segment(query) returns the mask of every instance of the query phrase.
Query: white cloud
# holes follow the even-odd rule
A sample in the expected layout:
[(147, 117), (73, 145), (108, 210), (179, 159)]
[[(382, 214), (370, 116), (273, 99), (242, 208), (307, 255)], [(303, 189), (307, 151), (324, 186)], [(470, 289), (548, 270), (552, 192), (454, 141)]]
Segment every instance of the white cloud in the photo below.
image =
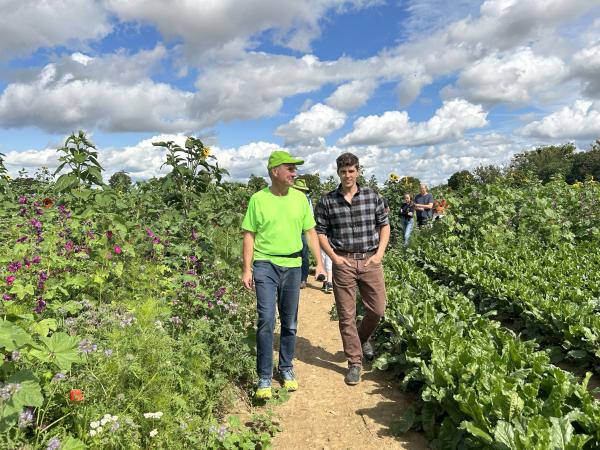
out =
[(523, 135), (557, 139), (597, 139), (600, 135), (600, 102), (595, 102), (583, 100), (579, 100), (571, 107), (566, 107), (543, 118), (542, 120), (533, 122), (525, 126), (522, 130)]
[(530, 101), (535, 94), (553, 89), (558, 84), (567, 78), (568, 72), (566, 65), (558, 57), (546, 57), (535, 55), (530, 48), (520, 48), (512, 53), (490, 55), (477, 61), (462, 71), (457, 83), (458, 89), (450, 89), (449, 94), (453, 96), (460, 95), (474, 102), (491, 102), (524, 103)]
[(572, 63), (572, 71), (573, 75), (580, 78), (584, 83), (584, 93), (593, 98), (600, 98), (600, 44), (595, 46), (582, 49), (573, 56)]
[(188, 119), (186, 110), (194, 94), (178, 90), (165, 83), (155, 83), (147, 76), (151, 69), (165, 55), (165, 49), (160, 46), (150, 51), (144, 51), (132, 56), (122, 53), (99, 58), (89, 58), (81, 54), (75, 57), (67, 57), (47, 65), (41, 70), (36, 79), (9, 84), (0, 97), (0, 125), (6, 127), (35, 126), (51, 132), (67, 133), (79, 128), (98, 129), (109, 131), (154, 131), (179, 132), (195, 130), (200, 126), (199, 122)]
[(86, 42), (100, 39), (109, 34), (112, 30), (108, 14), (101, 6), (100, 2), (84, 0), (41, 1), (35, 0), (3, 0), (0, 5), (0, 56), (15, 55), (25, 55), (41, 47), (50, 48), (60, 45), (82, 47)]
[(202, 1), (176, 0), (168, 2), (159, 2), (152, 0), (104, 0), (107, 7), (125, 21), (137, 21), (155, 24), (163, 35), (170, 38), (177, 37), (183, 38), (189, 54), (201, 54), (209, 50), (220, 55), (238, 53), (252, 45), (251, 37), (266, 30), (274, 30), (274, 41), (300, 51), (308, 51), (312, 40), (320, 34), (319, 22), (328, 11), (346, 8), (362, 8), (382, 3), (374, 0), (246, 0), (242, 2), (234, 0)]
[(346, 114), (331, 107), (320, 103), (311, 107), (308, 111), (299, 113), (288, 123), (279, 127), (275, 130), (275, 134), (285, 138), (285, 146), (305, 145), (310, 146), (316, 146), (320, 145), (324, 142), (324, 138), (334, 131), (340, 128), (344, 125), (346, 118)]
[(487, 123), (487, 114), (480, 105), (474, 105), (462, 99), (455, 99), (444, 103), (436, 112), (434, 116), (426, 122), (418, 123), (411, 122), (407, 112), (389, 111), (380, 116), (374, 116), (361, 117), (354, 122), (354, 130), (339, 140), (342, 145), (366, 145), (395, 146), (405, 145), (412, 146), (427, 145), (460, 138), (468, 129), (484, 127)]
[(326, 99), (326, 103), (336, 109), (347, 112), (360, 108), (362, 106), (368, 101), (377, 85), (375, 81), (371, 79), (367, 79), (365, 80), (355, 80), (349, 83), (344, 84), (340, 86)]

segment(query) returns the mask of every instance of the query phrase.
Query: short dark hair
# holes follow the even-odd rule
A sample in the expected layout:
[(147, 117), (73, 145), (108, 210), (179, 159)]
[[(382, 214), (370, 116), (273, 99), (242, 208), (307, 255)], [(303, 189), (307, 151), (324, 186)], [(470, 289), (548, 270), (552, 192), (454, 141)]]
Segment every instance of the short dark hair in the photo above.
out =
[(351, 166), (355, 166), (358, 171), (359, 167), (359, 160), (357, 156), (351, 153), (342, 153), (336, 160), (337, 168), (338, 171), (343, 167)]

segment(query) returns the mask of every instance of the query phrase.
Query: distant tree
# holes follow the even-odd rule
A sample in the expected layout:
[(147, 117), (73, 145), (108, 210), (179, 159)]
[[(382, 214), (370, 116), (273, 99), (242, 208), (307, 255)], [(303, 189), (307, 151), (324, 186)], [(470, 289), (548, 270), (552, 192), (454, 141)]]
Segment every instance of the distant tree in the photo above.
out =
[(311, 191), (311, 192), (319, 194), (321, 193), (321, 183), (319, 175), (319, 173), (314, 173), (316, 174), (304, 174), (298, 177), (299, 178), (304, 180), (307, 186)]
[(132, 184), (132, 180), (130, 176), (124, 171), (118, 171), (111, 176), (109, 180), (109, 184), (111, 188), (117, 191), (124, 192), (128, 192)]
[(377, 192), (381, 191), (380, 190), (376, 176), (373, 173), (367, 183), (368, 186), (373, 189)]
[(474, 169), (473, 174), (476, 182), (483, 184), (488, 184), (492, 183), (496, 181), (502, 177), (502, 171), (499, 167), (492, 165), (481, 165)]
[(475, 182), (475, 177), (467, 170), (462, 170), (455, 173), (449, 177), (448, 181), (448, 185), (451, 189), (455, 190), (459, 190)]
[(510, 164), (510, 168), (526, 172), (533, 172), (543, 182), (548, 182), (553, 177), (557, 175), (564, 177), (570, 173), (573, 162), (573, 155), (576, 149), (573, 143), (570, 143), (557, 146), (552, 145), (539, 147), (534, 150), (521, 153), (514, 156)]
[(583, 152), (575, 153), (572, 158), (572, 166), (570, 171), (566, 178), (567, 183), (574, 183), (578, 181), (585, 181), (592, 177), (595, 181), (600, 181), (600, 138), (593, 145), (592, 143), (590, 150)]
[(326, 193), (336, 189), (339, 183), (338, 182), (333, 176), (329, 176), (327, 180), (321, 185), (322, 193)]
[(268, 184), (266, 180), (262, 177), (256, 176), (253, 174), (251, 174), (247, 185), (249, 189), (253, 192), (257, 192), (264, 188), (268, 186)]

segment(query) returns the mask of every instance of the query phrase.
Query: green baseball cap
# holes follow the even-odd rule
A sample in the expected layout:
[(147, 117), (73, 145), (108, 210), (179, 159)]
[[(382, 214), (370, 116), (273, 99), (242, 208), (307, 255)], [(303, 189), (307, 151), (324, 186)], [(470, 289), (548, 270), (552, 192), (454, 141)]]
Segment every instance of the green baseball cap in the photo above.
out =
[(269, 170), (282, 164), (291, 164), (300, 165), (304, 163), (304, 161), (299, 159), (294, 159), (288, 152), (280, 150), (272, 152), (269, 158), (267, 167)]
[(303, 191), (310, 191), (310, 189), (306, 184), (305, 180), (297, 178), (294, 182), (293, 187), (298, 190)]

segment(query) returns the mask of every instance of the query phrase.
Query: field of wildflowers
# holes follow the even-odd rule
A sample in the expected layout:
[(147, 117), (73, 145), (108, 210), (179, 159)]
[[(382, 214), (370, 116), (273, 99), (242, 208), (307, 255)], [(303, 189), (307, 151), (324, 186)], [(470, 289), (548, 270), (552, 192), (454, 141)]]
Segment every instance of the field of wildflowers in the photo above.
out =
[(269, 432), (246, 427), (233, 418), (226, 422), (224, 412), (236, 385), (249, 388), (254, 373), (253, 336), (253, 299), (238, 287), (239, 222), (250, 193), (245, 186), (218, 183), (223, 172), (211, 158), (210, 149), (191, 137), (183, 148), (167, 142), (172, 173), (163, 179), (112, 188), (102, 183), (93, 145), (82, 133), (71, 136), (60, 150), (65, 172), (56, 181), (42, 170), (35, 179), (9, 179), (0, 163), (0, 296), (0, 352), (0, 448), (46, 449), (119, 448), (225, 448), (231, 445), (252, 448), (259, 442), (269, 442)]

